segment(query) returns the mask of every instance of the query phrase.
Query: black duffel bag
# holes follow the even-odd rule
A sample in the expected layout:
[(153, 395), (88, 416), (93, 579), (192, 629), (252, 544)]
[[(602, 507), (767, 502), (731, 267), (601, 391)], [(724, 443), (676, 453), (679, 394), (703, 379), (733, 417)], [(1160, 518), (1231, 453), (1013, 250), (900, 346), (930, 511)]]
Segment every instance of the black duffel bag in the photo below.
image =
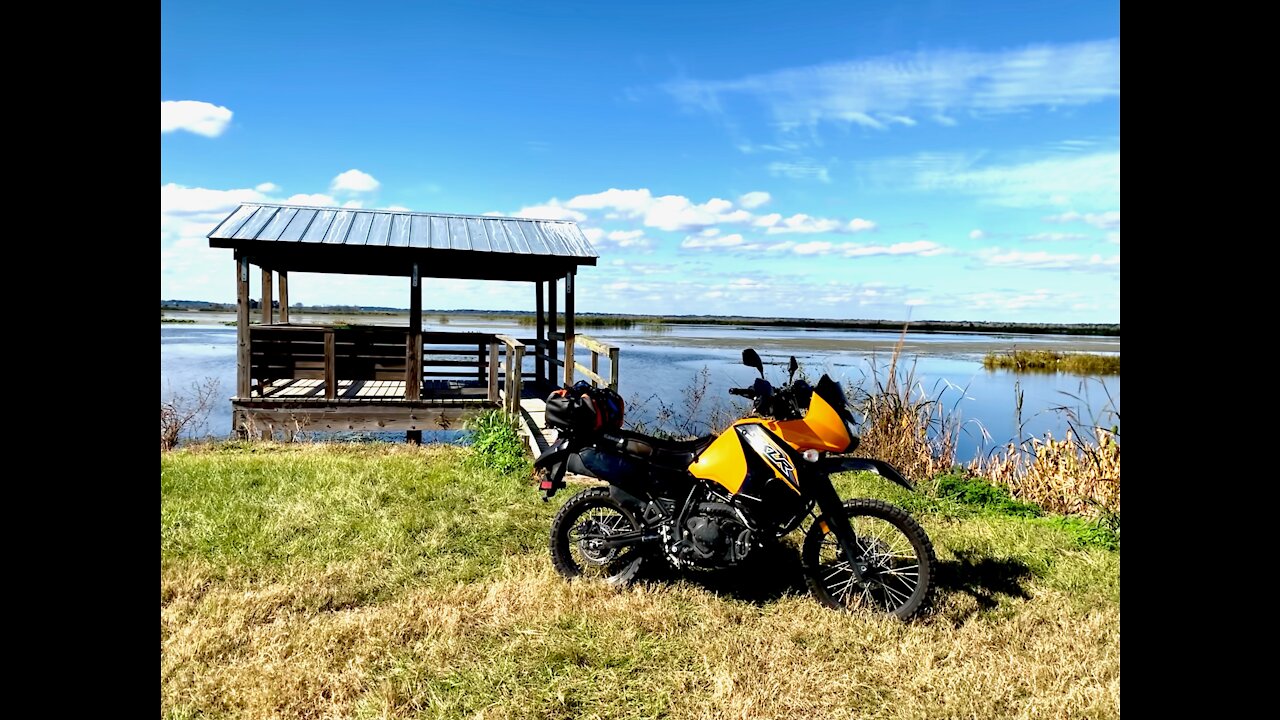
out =
[(545, 422), (547, 426), (579, 434), (588, 434), (606, 430), (615, 430), (621, 428), (626, 405), (619, 394), (609, 388), (596, 388), (586, 381), (580, 381), (572, 387), (556, 390), (546, 399)]

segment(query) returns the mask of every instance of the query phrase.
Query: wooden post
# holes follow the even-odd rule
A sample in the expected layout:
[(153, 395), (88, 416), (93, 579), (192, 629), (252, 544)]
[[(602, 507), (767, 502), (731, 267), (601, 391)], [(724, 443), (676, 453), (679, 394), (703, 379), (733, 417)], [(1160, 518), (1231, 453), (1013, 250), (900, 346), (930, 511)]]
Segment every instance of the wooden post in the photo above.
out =
[(236, 395), (239, 399), (246, 400), (250, 397), (250, 355), (249, 264), (249, 257), (239, 255), (236, 259), (237, 271), (237, 368)]
[(511, 412), (514, 417), (518, 417), (521, 405), (522, 383), (522, 374), (524, 346), (518, 346), (513, 349), (514, 359), (512, 372), (513, 374), (512, 408)]
[(549, 325), (547, 353), (549, 357), (547, 369), (548, 373), (548, 380), (556, 381), (556, 388), (560, 377), (560, 372), (555, 361), (558, 355), (557, 323), (558, 325), (556, 279), (547, 280), (548, 290), (548, 319)]
[[(422, 290), (418, 264), (414, 263), (411, 270), (411, 294), (409, 326), (406, 336), (406, 379), (405, 396), (407, 400), (416, 401), (421, 400), (421, 384), (423, 375), (422, 352)], [(421, 430), (406, 431), (406, 442), (410, 444), (421, 444)]]
[(486, 381), (485, 373), (486, 369), (486, 359), (485, 354), (486, 348), (483, 343), (479, 343), (477, 353), (477, 380), (479, 384), (483, 386)]
[(599, 354), (596, 350), (592, 349), (591, 352), (591, 371), (598, 376), (599, 374)]
[(278, 273), (280, 310), (279, 319), (282, 324), (289, 324), (289, 318), (288, 274), (286, 270), (280, 270)]
[(488, 400), (496, 404), (499, 398), (498, 381), (499, 372), (498, 349), (498, 344), (495, 340), (490, 342), (489, 347), (488, 382)]
[(512, 364), (514, 357), (514, 352), (512, 346), (508, 344), (505, 355), (504, 400), (504, 409), (511, 414), (513, 384)]
[(262, 324), (267, 325), (273, 324), (273, 310), (272, 306), (273, 296), (272, 288), (273, 284), (273, 275), (270, 269), (262, 267), (262, 298), (261, 302), (262, 318)]
[(565, 280), (565, 320), (564, 339), (565, 347), (564, 351), (565, 385), (569, 386), (573, 385), (575, 372), (574, 359), (574, 344), (575, 340), (574, 321), (574, 295), (575, 273), (571, 269), (567, 274)]
[[(535, 354), (546, 354), (546, 334), (544, 310), (544, 287), (542, 281), (535, 281), (536, 293), (536, 331)], [(540, 385), (548, 381), (545, 359), (535, 356), (535, 381)]]
[(336, 399), (337, 384), (336, 371), (336, 343), (335, 332), (333, 328), (326, 328), (324, 336), (324, 371), (325, 399), (330, 400)]
[(619, 377), (619, 348), (615, 347), (610, 347), (609, 351), (610, 367), (609, 387), (616, 392), (618, 391)]

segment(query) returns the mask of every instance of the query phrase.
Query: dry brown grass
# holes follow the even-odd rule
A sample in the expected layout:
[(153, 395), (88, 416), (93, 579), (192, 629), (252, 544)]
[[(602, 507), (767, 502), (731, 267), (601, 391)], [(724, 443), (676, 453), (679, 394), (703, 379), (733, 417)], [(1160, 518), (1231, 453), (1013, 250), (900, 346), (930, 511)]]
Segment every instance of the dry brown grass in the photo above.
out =
[(690, 584), (648, 586), (617, 593), (601, 585), (563, 582), (541, 557), (512, 558), (492, 580), (442, 589), (416, 588), (388, 602), (354, 607), (328, 607), (332, 583), (359, 573), (341, 571), (285, 585), (214, 582), (195, 569), (162, 576), (162, 705), (173, 718), (197, 711), (262, 718), (422, 717), (538, 718), (571, 717), (761, 718), (822, 717), (923, 718), (1119, 717), (1119, 606), (1077, 611), (1063, 592), (1046, 591), (1001, 617), (949, 622), (966, 614), (965, 598), (951, 597), (938, 617), (911, 625), (880, 617), (839, 615), (803, 597), (786, 597), (762, 607), (726, 601)]
[[(938, 548), (940, 589), (933, 614), (914, 622), (828, 611), (797, 590), (794, 561), (764, 566), (746, 577), (754, 596), (697, 576), (681, 580), (655, 578), (619, 593), (599, 584), (567, 583), (552, 572), (545, 548), (545, 529), (559, 501), (543, 506), (523, 480), (467, 466), (459, 449), (244, 445), (162, 454), (161, 709), (164, 717), (333, 718), (760, 718), (823, 717), (910, 718), (1113, 718), (1119, 715), (1119, 553), (1077, 545), (1063, 529), (1034, 520), (992, 516), (919, 515)], [(842, 478), (842, 495), (872, 495), (885, 484), (872, 476)]]
[(1022, 500), (1033, 502), (1050, 511), (1075, 514), (1093, 514), (1100, 510), (1115, 514), (1120, 513), (1120, 444), (1114, 431), (1102, 428), (1092, 428), (1092, 437), (1080, 438), (1069, 428), (1064, 439), (1056, 440), (1048, 433), (1042, 438), (1035, 438), (1021, 446), (1010, 444), (1001, 452), (975, 460), (969, 466), (970, 471), (1009, 488), (1011, 495)]

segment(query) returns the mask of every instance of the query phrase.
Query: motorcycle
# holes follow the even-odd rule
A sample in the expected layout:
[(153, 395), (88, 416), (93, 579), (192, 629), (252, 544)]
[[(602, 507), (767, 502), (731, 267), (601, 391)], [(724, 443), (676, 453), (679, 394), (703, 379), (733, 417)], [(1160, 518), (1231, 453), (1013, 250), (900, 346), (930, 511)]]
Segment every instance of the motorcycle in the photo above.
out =
[(787, 383), (775, 389), (765, 377), (763, 361), (753, 349), (745, 349), (741, 361), (761, 374), (749, 388), (730, 388), (729, 393), (751, 400), (751, 412), (720, 434), (689, 440), (670, 440), (620, 429), (620, 412), (614, 427), (591, 421), (598, 413), (558, 410), (574, 398), (548, 405), (547, 424), (560, 430), (556, 442), (534, 462), (544, 502), (565, 486), (564, 475), (572, 472), (608, 482), (607, 487), (589, 487), (570, 498), (555, 515), (550, 532), (550, 552), (555, 569), (566, 578), (594, 575), (618, 587), (631, 582), (647, 559), (663, 559), (678, 569), (716, 570), (739, 566), (811, 519), (802, 541), (801, 562), (808, 589), (819, 602), (834, 609), (868, 608), (908, 619), (929, 604), (937, 562), (931, 541), (920, 524), (903, 509), (874, 498), (840, 499), (830, 477), (843, 471), (871, 471), (911, 490), (912, 485), (888, 462), (851, 456), (860, 440), (841, 385), (824, 374), (814, 386), (794, 377), (799, 366), (792, 356)]

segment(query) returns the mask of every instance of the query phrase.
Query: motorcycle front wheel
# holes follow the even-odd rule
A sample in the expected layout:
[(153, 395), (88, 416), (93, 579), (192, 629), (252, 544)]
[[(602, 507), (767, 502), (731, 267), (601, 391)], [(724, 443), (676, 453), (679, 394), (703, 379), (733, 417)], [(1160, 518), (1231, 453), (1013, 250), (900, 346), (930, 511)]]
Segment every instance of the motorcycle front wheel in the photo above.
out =
[[(937, 561), (931, 542), (922, 527), (905, 511), (884, 501), (860, 498), (846, 501), (844, 505), (859, 546), (859, 557), (851, 559), (846, 557), (824, 516), (815, 521), (806, 534), (802, 555), (807, 584), (814, 597), (829, 607), (848, 610), (863, 609), (892, 613), (905, 621), (927, 605), (933, 590), (933, 580)], [(850, 563), (857, 563), (864, 580), (861, 584), (854, 577)]]
[(550, 552), (556, 570), (565, 578), (585, 577), (601, 579), (614, 586), (622, 587), (635, 578), (645, 556), (639, 546), (605, 548), (603, 541), (611, 536), (640, 530), (640, 524), (631, 511), (612, 497), (607, 488), (598, 487), (585, 490), (575, 495), (559, 509), (551, 525)]

